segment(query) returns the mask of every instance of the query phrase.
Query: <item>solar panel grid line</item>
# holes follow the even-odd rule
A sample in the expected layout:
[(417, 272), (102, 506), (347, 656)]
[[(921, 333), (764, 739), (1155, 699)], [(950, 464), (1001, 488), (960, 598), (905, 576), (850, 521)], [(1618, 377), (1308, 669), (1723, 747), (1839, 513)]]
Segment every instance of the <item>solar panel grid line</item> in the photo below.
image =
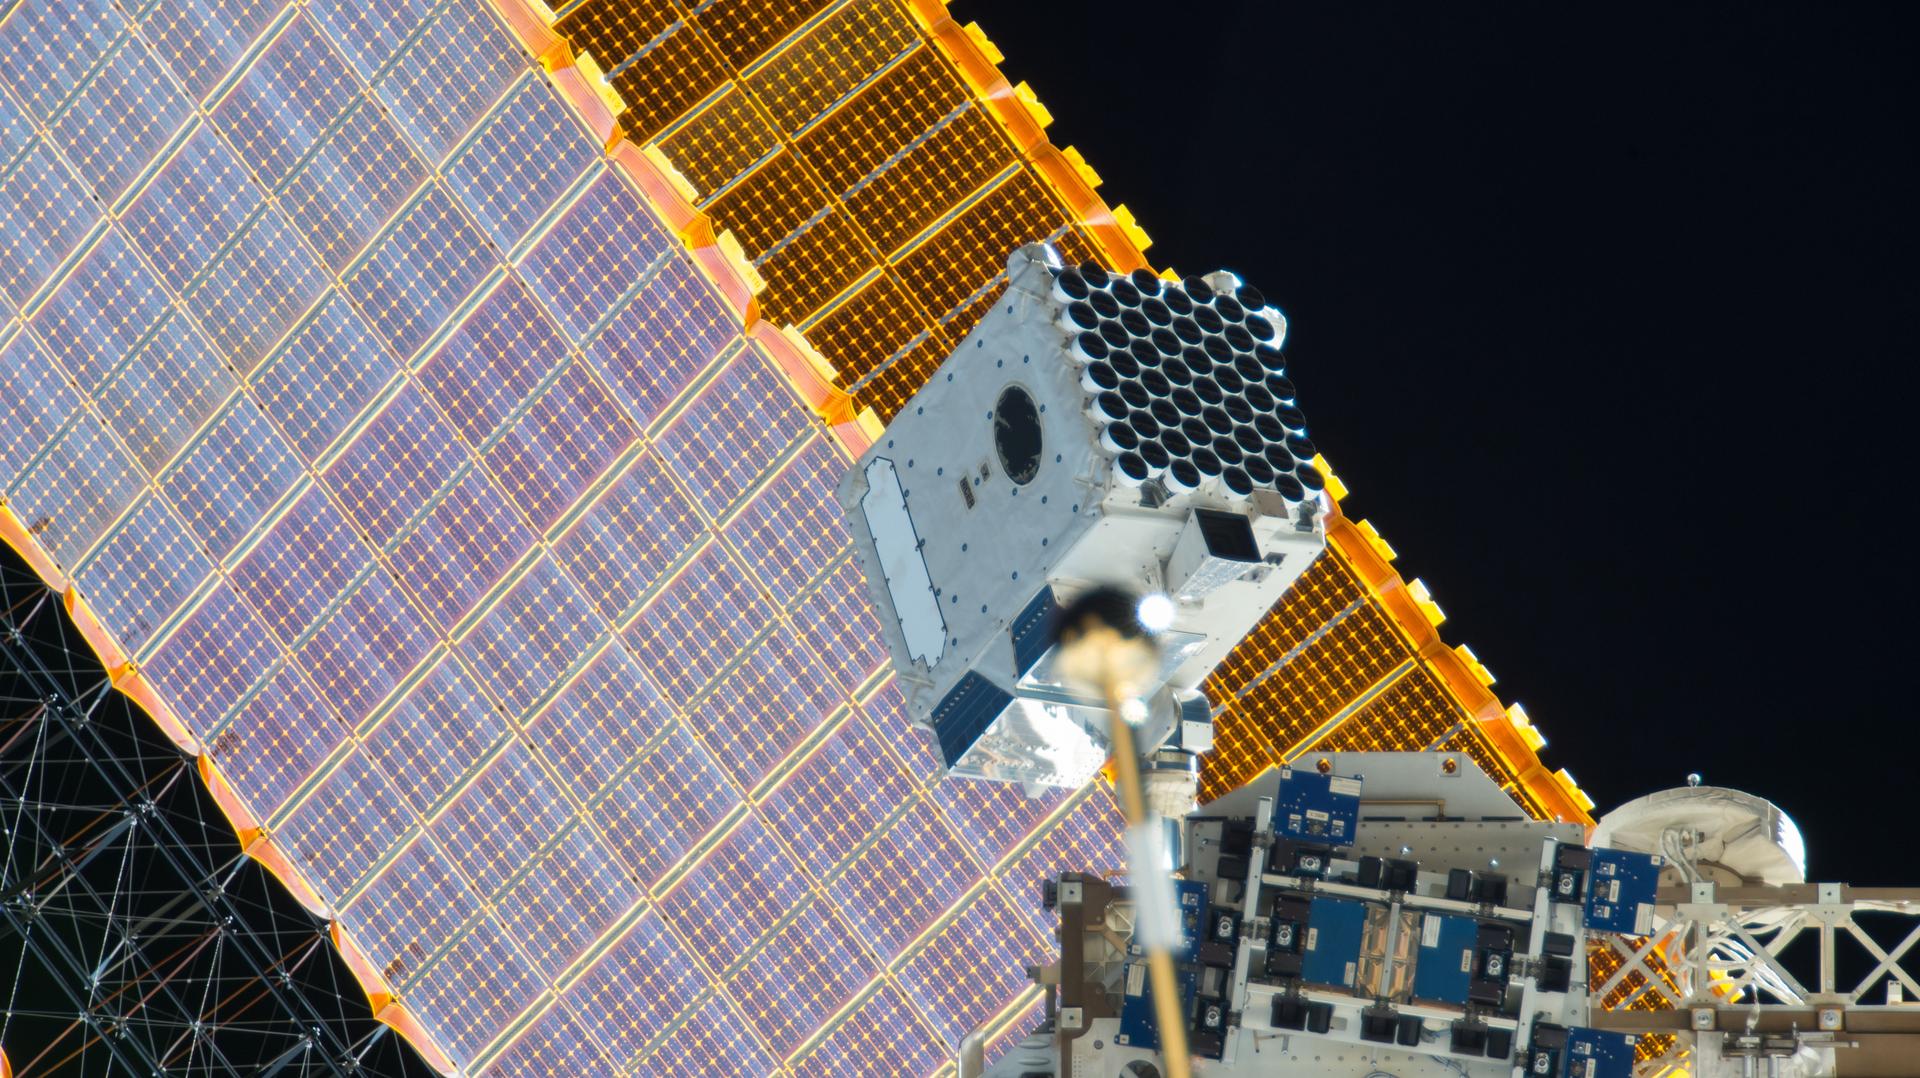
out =
[[(182, 136), (191, 116), (191, 101), (182, 94), (167, 95), (164, 99), (147, 91), (165, 89), (169, 84), (159, 65), (134, 34), (125, 34), (112, 46), (107, 63), (94, 70), (79, 86), (74, 97), (48, 124), (69, 160), (84, 167), (82, 174), (103, 177), (94, 187), (95, 198), (110, 208), (121, 204), (124, 194), (152, 167), (151, 154), (114, 154), (131, 143), (135, 146), (162, 144)], [(131, 70), (111, 70), (125, 63)]]
[(883, 976), (876, 979), (846, 1004), (837, 1020), (831, 1020), (790, 1056), (793, 1067), (802, 1073), (851, 1073), (924, 1074), (942, 1063), (945, 1053), (936, 1033), (891, 978)]
[[(753, 806), (742, 799), (737, 791), (728, 783), (714, 791), (727, 800), (724, 810), (712, 821), (706, 823), (666, 864), (654, 867), (652, 876), (644, 884), (651, 899), (657, 903), (681, 885), (704, 861), (752, 812)], [(657, 752), (671, 746), (664, 741), (653, 750)], [(681, 736), (690, 742), (692, 735), (681, 731)]]
[(716, 986), (704, 994), (633, 1062), (630, 1073), (671, 1078), (704, 1074), (703, 1064), (719, 1059), (727, 1059), (740, 1075), (787, 1075), (758, 1029), (743, 1017), (732, 995), (722, 986)]
[[(518, 263), (546, 231), (579, 197), (591, 180), (598, 158), (578, 136), (586, 133), (578, 115), (561, 103), (548, 80), (531, 70), (523, 74), (461, 144), (451, 152), (443, 171), (449, 182), (458, 185), (467, 202), (481, 205), (493, 211), (480, 214), (496, 246), (508, 263)], [(531, 189), (546, 196), (518, 204), (510, 201), (511, 193)], [(486, 142), (510, 125), (515, 126), (497, 149)], [(506, 179), (487, 175), (488, 166), (512, 171)], [(532, 138), (542, 139), (538, 149), (525, 148), (520, 142)], [(523, 119), (513, 111), (523, 107), (538, 114)], [(569, 141), (563, 137), (569, 130), (577, 136)]]
[[(222, 19), (190, 23), (192, 12), (164, 3), (147, 4), (148, 11), (136, 15), (139, 31), (153, 50), (179, 78), (183, 88), (194, 101), (203, 103), (220, 95), (246, 72), (260, 43), (278, 30), (276, 24), (296, 16), (297, 5), (282, 5), (277, 0), (249, 3), (247, 12), (222, 10)], [(206, 38), (216, 32), (222, 37), (225, 48), (216, 48)], [(177, 47), (168, 47), (168, 41), (176, 35), (186, 39)]]
[[(702, 211), (785, 148), (771, 122), (753, 100), (752, 95), (733, 81), (706, 108), (692, 112), (654, 142), (694, 188), (693, 206)], [(758, 139), (749, 138), (744, 132), (730, 131), (706, 138), (707, 124), (724, 124), (757, 125)], [(686, 139), (690, 149), (682, 151), (678, 139)]]
[(1332, 714), (1280, 750), (1281, 762), (1288, 763), (1306, 753), (1314, 742), (1336, 731), (1340, 726), (1392, 688), (1394, 684), (1417, 668), (1416, 659), (1408, 658), (1387, 672)]
[(1286, 666), (1308, 649), (1336, 630), (1341, 623), (1368, 604), (1365, 596), (1354, 599), (1330, 618), (1314, 627), (1309, 635), (1297, 642), (1243, 684), (1235, 688), (1213, 705), (1213, 714), (1217, 716), (1233, 705), (1257, 691), (1269, 679), (1279, 675)]
[(1045, 966), (1057, 958), (1057, 939), (1031, 927), (1003, 881), (991, 876), (982, 882), (977, 893), (953, 907), (932, 930), (903, 952), (889, 965), (889, 975), (912, 996), (946, 1043), (956, 1047), (972, 1030), (990, 1025), (994, 1015), (1036, 987), (1024, 971)]
[(214, 573), (214, 567), (163, 499), (150, 492), (137, 500), (120, 525), (109, 531), (87, 559), (74, 570), (74, 579), (88, 590), (90, 601), (98, 613), (122, 626), (121, 645), (133, 652), (150, 636), (164, 631), (171, 625), (176, 611)]

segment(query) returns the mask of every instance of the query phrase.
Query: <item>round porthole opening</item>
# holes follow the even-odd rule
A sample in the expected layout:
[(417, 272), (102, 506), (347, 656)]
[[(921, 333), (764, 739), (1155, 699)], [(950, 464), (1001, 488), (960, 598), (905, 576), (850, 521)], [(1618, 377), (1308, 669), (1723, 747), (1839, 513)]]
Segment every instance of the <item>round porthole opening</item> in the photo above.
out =
[(1017, 385), (1006, 388), (1000, 396), (994, 412), (994, 442), (1001, 466), (1006, 475), (1017, 485), (1025, 485), (1035, 478), (1039, 469), (1043, 445), (1042, 428), (1037, 407), (1027, 391)]

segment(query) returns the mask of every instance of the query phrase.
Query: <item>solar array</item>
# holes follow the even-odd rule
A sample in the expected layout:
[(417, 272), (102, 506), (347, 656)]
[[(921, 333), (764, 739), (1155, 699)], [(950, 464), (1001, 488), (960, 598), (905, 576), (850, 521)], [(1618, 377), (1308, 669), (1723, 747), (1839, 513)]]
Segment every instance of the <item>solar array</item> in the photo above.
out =
[(830, 494), (846, 456), (819, 428), (720, 294), (488, 8), (474, 0), (380, 6), (338, 2), (129, 6), (31, 0), (0, 20), (0, 203), (5, 492), (9, 502), (406, 1006), (453, 1063), (493, 1074), (842, 1072), (848, 1066), (933, 1074), (975, 1024), (1030, 1005), (1019, 970), (1049, 955), (1035, 881), (1052, 861), (1025, 848), (1049, 817), (1067, 817), (1097, 857), (1116, 865), (1114, 813), (1101, 791), (1034, 802), (998, 789), (936, 783), (937, 759), (905, 730)]
[[(13, 0), (0, 15), (0, 475), (11, 518), (64, 570), (134, 665), (121, 669), (178, 719), (367, 959), (370, 991), (393, 994), (450, 1062), (486, 1073), (936, 1073), (956, 1039), (987, 1019), (1018, 1029), (1034, 1004), (1018, 973), (1051, 947), (1034, 882), (1059, 867), (1116, 868), (1117, 814), (1101, 788), (1034, 802), (1001, 787), (934, 781), (938, 761), (907, 729), (830, 495), (846, 456), (803, 406), (691, 227), (663, 225), (678, 197), (735, 238), (764, 285), (754, 309), (803, 330), (858, 402), (890, 415), (975, 323), (1012, 247), (1049, 238), (1070, 258), (1137, 270), (1144, 236), (1093, 196), (1091, 170), (1044, 141), (1045, 111), (993, 71), (991, 46), (923, 0), (588, 0), (548, 13), (524, 0), (417, 0), (371, 7), (346, 0)], [(1222, 723), (1209, 792), (1313, 746), (1445, 747), (1474, 753), (1534, 813), (1568, 812), (1567, 788), (1539, 769), (1523, 718), (1504, 716), (1470, 661), (1436, 643), (1437, 610), (1392, 573), (1377, 535), (1336, 518), (1330, 553), (1209, 683)], [(681, 170), (687, 190), (662, 195), (619, 154), (638, 143)]]
[[(1100, 179), (1072, 149), (1055, 149), (1044, 136), (1050, 117), (1024, 85), (1010, 85), (995, 67), (1000, 55), (977, 25), (958, 26), (936, 0), (756, 0), (681, 6), (662, 0), (584, 0), (564, 7), (554, 25), (572, 49), (610, 74), (608, 89), (624, 107), (608, 128), (656, 152), (683, 173), (688, 196), (714, 227), (732, 230), (768, 285), (758, 302), (768, 318), (794, 322), (823, 354), (855, 404), (890, 418), (978, 321), (1003, 283), (1007, 252), (1040, 238), (1051, 241), (1066, 260), (1130, 272), (1144, 268), (1147, 239), (1122, 206), (1108, 207), (1094, 194)], [(1568, 775), (1549, 773), (1535, 755), (1543, 741), (1520, 710), (1505, 708), (1489, 689), (1492, 677), (1471, 653), (1439, 641), (1440, 608), (1391, 569), (1392, 550), (1367, 526), (1336, 517), (1329, 522), (1330, 555), (1313, 571), (1322, 591), (1351, 589), (1350, 606), (1282, 605), (1208, 683), (1222, 737), (1203, 765), (1203, 793), (1211, 797), (1330, 739), (1377, 738), (1380, 747), (1468, 751), (1534, 815), (1580, 817), (1586, 803)], [(1405, 714), (1388, 707), (1401, 699), (1423, 705)]]

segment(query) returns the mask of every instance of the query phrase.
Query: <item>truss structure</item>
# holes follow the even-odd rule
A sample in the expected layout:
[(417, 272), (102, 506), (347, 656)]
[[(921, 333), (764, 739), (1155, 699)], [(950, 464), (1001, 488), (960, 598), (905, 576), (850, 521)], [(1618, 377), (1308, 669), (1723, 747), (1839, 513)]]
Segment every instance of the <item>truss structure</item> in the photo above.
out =
[(1596, 1026), (1643, 1034), (1641, 1074), (1667, 1074), (1684, 1063), (1697, 1075), (1769, 1073), (1791, 1061), (1830, 1052), (1844, 1075), (1911, 1074), (1920, 1027), (1920, 888), (1858, 888), (1833, 882), (1779, 886), (1721, 886), (1705, 881), (1661, 889), (1662, 915), (1644, 947), (1618, 950), (1594, 985)]
[(361, 990), (330, 945), (325, 925), (310, 917), (241, 847), (185, 757), (110, 682), (53, 592), (9, 552), (0, 557), (0, 861), (0, 962), (13, 974), (0, 1034), (15, 1075), (417, 1076), (431, 1073), (393, 1032), (370, 1018)]

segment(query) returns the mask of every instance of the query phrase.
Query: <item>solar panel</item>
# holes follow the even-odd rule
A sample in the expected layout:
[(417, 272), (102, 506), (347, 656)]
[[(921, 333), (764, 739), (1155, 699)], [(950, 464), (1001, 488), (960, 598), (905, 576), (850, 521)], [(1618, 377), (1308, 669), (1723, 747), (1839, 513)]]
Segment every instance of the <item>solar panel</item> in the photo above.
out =
[[(939, 762), (907, 725), (829, 488), (846, 461), (673, 230), (508, 30), (518, 1), (26, 0), (0, 16), (0, 473), (11, 511), (72, 575), (99, 615), (450, 1062), (487, 1074), (934, 1073), (973, 1026), (1032, 1012), (1019, 967), (1046, 962), (1051, 940), (1034, 882), (1059, 868), (1119, 869), (1118, 816), (1103, 788), (1045, 797), (937, 781)], [(894, 409), (971, 326), (1012, 246), (1049, 236), (1076, 259), (1107, 250), (1004, 131), (1019, 104), (977, 95), (898, 0), (588, 3), (564, 8), (559, 29), (593, 52), (626, 102), (622, 130), (663, 150), (769, 283), (755, 303), (769, 321), (803, 325), (865, 402)], [(1312, 592), (1344, 617), (1314, 641), (1274, 638), (1235, 658), (1230, 709), (1262, 732), (1301, 705), (1286, 736), (1327, 737), (1410, 652), (1364, 586), (1352, 577)], [(1448, 718), (1452, 687), (1391, 697), (1425, 716), (1417, 730), (1501, 758)], [(1280, 696), (1239, 693), (1249, 678), (1294, 661), (1317, 672)], [(1275, 748), (1243, 733), (1239, 767), (1269, 761)]]

